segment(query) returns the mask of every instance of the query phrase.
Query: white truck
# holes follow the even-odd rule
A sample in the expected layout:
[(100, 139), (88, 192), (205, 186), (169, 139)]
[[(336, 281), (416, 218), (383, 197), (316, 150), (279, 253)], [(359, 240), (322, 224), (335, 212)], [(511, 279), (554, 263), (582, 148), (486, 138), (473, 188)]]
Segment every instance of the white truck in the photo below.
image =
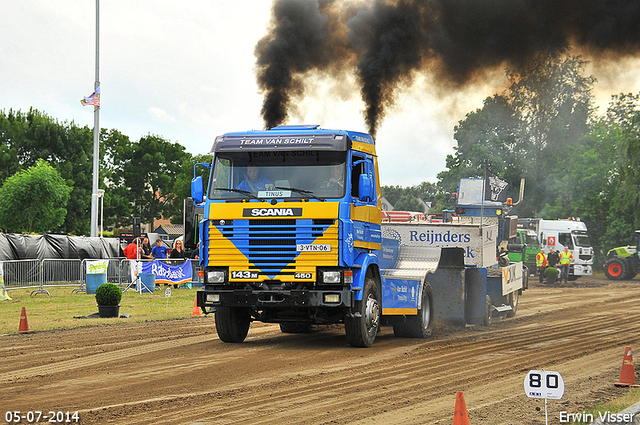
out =
[(593, 273), (593, 268), (594, 250), (591, 244), (586, 224), (578, 220), (570, 219), (548, 220), (543, 219), (519, 218), (518, 225), (530, 229), (535, 230), (542, 245), (548, 254), (550, 247), (559, 252), (563, 251), (566, 246), (573, 255), (574, 261), (570, 266), (569, 279), (576, 279), (580, 276), (591, 276)]

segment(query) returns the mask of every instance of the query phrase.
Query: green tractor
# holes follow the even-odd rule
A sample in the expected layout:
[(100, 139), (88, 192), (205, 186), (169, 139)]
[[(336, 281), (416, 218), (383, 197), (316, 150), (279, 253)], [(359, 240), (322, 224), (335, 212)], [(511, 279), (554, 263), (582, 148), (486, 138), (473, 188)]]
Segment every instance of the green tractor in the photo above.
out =
[(608, 251), (606, 260), (604, 266), (605, 275), (612, 280), (626, 280), (631, 279), (640, 273), (640, 230), (638, 230), (631, 236), (631, 245), (615, 248)]

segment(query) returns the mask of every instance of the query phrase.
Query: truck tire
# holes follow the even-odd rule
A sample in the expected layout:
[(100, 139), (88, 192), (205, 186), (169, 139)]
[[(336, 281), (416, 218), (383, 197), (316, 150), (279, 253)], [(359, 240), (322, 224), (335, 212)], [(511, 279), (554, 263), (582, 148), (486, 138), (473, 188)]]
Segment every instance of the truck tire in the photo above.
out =
[(515, 316), (516, 315), (519, 301), (519, 290), (518, 290), (509, 294), (508, 299), (509, 304), (511, 307), (513, 309), (507, 312), (507, 317), (510, 318)]
[(345, 317), (345, 331), (349, 344), (354, 347), (368, 347), (372, 345), (379, 329), (381, 316), (381, 297), (375, 281), (371, 278), (366, 278), (363, 290), (363, 296), (361, 301), (356, 301), (355, 309), (356, 315), (360, 317)]
[(284, 322), (279, 324), (281, 332), (286, 333), (311, 333), (317, 331), (317, 325), (314, 325), (306, 323)]
[(244, 341), (247, 335), (250, 326), (251, 316), (249, 308), (239, 307), (219, 307), (215, 313), (215, 323), (217, 332), (219, 337), (223, 342), (232, 343), (240, 343)]
[(404, 323), (397, 323), (393, 325), (394, 334), (396, 337), (415, 338), (426, 338), (432, 335), (434, 323), (434, 303), (432, 289), (427, 283), (423, 288), (422, 294), (421, 307), (416, 316), (406, 316)]
[(604, 270), (606, 277), (611, 280), (621, 280), (625, 279), (628, 273), (628, 269), (626, 260), (620, 257), (612, 257), (607, 259), (605, 263)]

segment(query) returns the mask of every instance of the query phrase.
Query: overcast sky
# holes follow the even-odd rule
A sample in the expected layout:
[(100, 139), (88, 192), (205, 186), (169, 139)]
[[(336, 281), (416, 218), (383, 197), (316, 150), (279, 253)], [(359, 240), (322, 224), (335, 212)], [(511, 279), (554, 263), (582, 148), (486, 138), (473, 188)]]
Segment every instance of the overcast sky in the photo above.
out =
[[(180, 143), (192, 154), (208, 153), (215, 136), (227, 132), (263, 128), (261, 115), (262, 97), (256, 85), (254, 45), (265, 34), (270, 17), (271, 2), (267, 0), (220, 1), (103, 0), (100, 5), (100, 63), (101, 101), (100, 122), (101, 128), (116, 129), (135, 140), (149, 133)], [(82, 107), (80, 100), (92, 93), (95, 79), (95, 0), (0, 0), (0, 110), (28, 110), (33, 107), (60, 121), (74, 121), (77, 125), (93, 127), (93, 107)], [(396, 106), (389, 111), (378, 130), (377, 143), (382, 184), (410, 186), (425, 181), (435, 182), (437, 173), (445, 169), (445, 156), (454, 152), (453, 127), (466, 113), (482, 106), (483, 99), (503, 89), (503, 70), (498, 70), (487, 81), (463, 92), (438, 94), (429, 76), (419, 76), (411, 87), (398, 91)], [(318, 79), (311, 87), (311, 94), (297, 102), (289, 123), (319, 124), (323, 127), (365, 131), (361, 101), (353, 78), (353, 92), (338, 89), (334, 82)], [(639, 60), (617, 64), (605, 74), (602, 69), (589, 69), (598, 79), (596, 96), (602, 112), (612, 93), (640, 91)]]

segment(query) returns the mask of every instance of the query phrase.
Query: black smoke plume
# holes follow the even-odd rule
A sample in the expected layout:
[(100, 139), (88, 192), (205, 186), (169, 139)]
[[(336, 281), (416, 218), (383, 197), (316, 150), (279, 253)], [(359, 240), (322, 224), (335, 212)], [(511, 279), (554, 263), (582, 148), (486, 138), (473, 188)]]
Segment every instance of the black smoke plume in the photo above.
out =
[(604, 56), (608, 61), (640, 53), (640, 2), (634, 0), (373, 0), (354, 3), (346, 1), (274, 0), (270, 31), (256, 46), (259, 85), (265, 96), (262, 112), (266, 127), (271, 127), (285, 121), (292, 97), (297, 98), (304, 95), (304, 79), (314, 70), (332, 77), (346, 71), (356, 72), (365, 106), (364, 116), (369, 132), (374, 136), (386, 111), (393, 103), (395, 88), (410, 84), (417, 72), (430, 73), (444, 86), (453, 90), (474, 82), (489, 70), (507, 66), (517, 71), (540, 54), (558, 51), (569, 47), (590, 59), (597, 60)]

